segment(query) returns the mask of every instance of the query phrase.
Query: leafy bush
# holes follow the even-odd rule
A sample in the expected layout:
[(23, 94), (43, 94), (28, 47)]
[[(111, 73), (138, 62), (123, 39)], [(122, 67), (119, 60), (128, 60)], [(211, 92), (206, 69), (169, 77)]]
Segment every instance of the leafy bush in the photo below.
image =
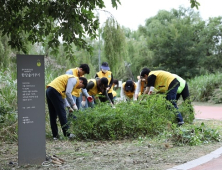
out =
[(0, 130), (1, 128), (0, 135), (0, 140), (4, 140), (4, 141), (8, 140), (13, 141), (17, 139), (17, 111), (16, 113), (17, 107), (17, 83), (15, 80), (15, 75), (10, 72), (10, 70), (6, 70), (8, 69), (4, 70), (0, 70), (0, 83), (1, 81), (0, 88)]
[(214, 89), (218, 89), (216, 88), (220, 87), (222, 80), (222, 73), (217, 73), (215, 74), (203, 75), (190, 80), (188, 83), (189, 85), (190, 94), (193, 100), (196, 101), (208, 101), (214, 90)]
[(202, 122), (200, 126), (195, 125), (183, 126), (180, 127), (172, 126), (172, 130), (168, 135), (169, 139), (177, 145), (182, 145), (187, 144), (192, 146), (197, 145), (199, 145), (203, 143), (208, 143), (212, 141), (220, 141), (220, 135), (218, 131), (219, 130), (209, 128), (205, 126), (206, 125)]
[(213, 92), (212, 96), (210, 98), (210, 102), (217, 104), (222, 103), (222, 88), (217, 88), (219, 89), (215, 89)]
[(0, 83), (1, 81), (0, 88), (0, 105), (5, 107), (6, 108), (12, 108), (14, 110), (18, 109), (17, 108), (17, 82), (15, 76), (9, 71), (11, 70), (0, 70)]
[(194, 109), (193, 105), (192, 105), (190, 100), (185, 100), (187, 101), (182, 102), (182, 104), (178, 106), (180, 108), (178, 109), (182, 115), (185, 122), (188, 123), (192, 123), (195, 118), (194, 113)]
[(12, 108), (6, 107), (3, 105), (1, 106), (0, 107), (0, 136), (0, 140), (5, 141), (13, 141), (17, 140), (17, 113), (14, 112)]
[[(115, 109), (108, 104), (101, 103), (97, 105), (93, 109), (89, 108), (85, 110), (79, 111), (76, 115), (78, 120), (71, 120), (71, 132), (75, 134), (79, 139), (94, 139), (98, 140), (109, 139), (138, 138), (140, 136), (155, 136), (160, 134), (167, 129), (170, 124), (170, 127), (172, 123), (177, 123), (176, 118), (176, 109), (173, 108), (169, 109), (169, 106), (171, 106), (171, 103), (165, 99), (164, 95), (158, 95), (148, 96), (147, 94), (147, 99), (141, 102), (121, 102), (117, 104)], [(190, 116), (185, 116), (185, 121), (189, 122), (191, 121), (186, 118)], [(195, 113), (189, 113), (189, 115), (193, 115)], [(188, 114), (184, 111), (184, 115)]]

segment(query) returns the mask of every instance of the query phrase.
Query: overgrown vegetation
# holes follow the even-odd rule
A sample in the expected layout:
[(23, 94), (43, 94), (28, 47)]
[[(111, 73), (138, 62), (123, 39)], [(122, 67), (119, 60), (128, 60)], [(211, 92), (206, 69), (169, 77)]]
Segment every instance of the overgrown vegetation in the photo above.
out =
[[(206, 127), (204, 124), (200, 125), (193, 123), (194, 115), (192, 106), (187, 102), (183, 102), (179, 106), (179, 110), (182, 114), (186, 123), (186, 124), (181, 127), (177, 127), (176, 114), (175, 110), (168, 101), (166, 101), (164, 95), (155, 95), (151, 96), (147, 96), (147, 99), (141, 102), (119, 102), (114, 110), (108, 104), (100, 103), (93, 109), (90, 108), (74, 113), (77, 117), (76, 121), (70, 120), (71, 124), (71, 131), (76, 135), (78, 140), (107, 140), (130, 139), (159, 136), (163, 137), (177, 145), (197, 145), (208, 142), (216, 141), (220, 140), (219, 132), (215, 129), (211, 129), (210, 127)], [(2, 70), (0, 76), (1, 83), (0, 94), (1, 103), (0, 112), (0, 133), (1, 137), (0, 140), (9, 141), (17, 140), (17, 84), (15, 75), (9, 74), (9, 70)], [(204, 96), (205, 99), (207, 95), (196, 95), (199, 94), (204, 93), (204, 88), (208, 88), (209, 83), (202, 83), (205, 82), (210, 82), (211, 87), (217, 87), (219, 81), (221, 81), (221, 73), (197, 77), (189, 82), (189, 86), (192, 99), (195, 95), (196, 100), (203, 99), (199, 96)], [(46, 70), (46, 84), (53, 80), (53, 78), (59, 76), (62, 69), (55, 68), (53, 73), (51, 71), (54, 67), (50, 64)], [(46, 109), (46, 133), (48, 138), (51, 138), (51, 132), (48, 117), (48, 112)], [(195, 88), (198, 93), (196, 94), (192, 93)], [(207, 94), (209, 98), (213, 94)], [(197, 88), (200, 84), (202, 88)]]
[[(210, 101), (216, 103), (222, 103), (222, 75), (219, 71), (221, 70), (221, 37), (222, 27), (221, 23), (222, 17), (210, 18), (208, 22), (203, 21), (199, 14), (190, 9), (179, 8), (178, 10), (174, 9), (170, 11), (160, 10), (157, 15), (146, 20), (146, 24), (135, 31), (122, 27), (111, 18), (107, 20), (106, 24), (100, 28), (100, 35), (99, 40), (93, 40), (85, 38), (82, 45), (79, 40), (77, 45), (70, 43), (59, 46), (59, 43), (53, 45), (52, 38), (48, 33), (39, 35), (42, 41), (36, 40), (32, 42), (41, 42), (33, 45), (24, 41), (20, 45), (25, 47), (28, 54), (34, 54), (45, 55), (46, 66), (45, 75), (45, 83), (47, 84), (70, 68), (77, 67), (82, 63), (88, 63), (90, 67), (90, 74), (85, 77), (90, 78), (94, 77), (99, 68), (101, 61), (108, 61), (115, 78), (124, 81), (130, 79), (135, 79), (142, 67), (149, 65), (149, 69), (163, 69), (177, 74), (185, 78), (190, 78), (188, 83), (192, 101)], [(71, 131), (77, 135), (78, 139), (85, 140), (114, 140), (118, 139), (163, 136), (168, 140), (176, 142), (179, 145), (185, 144), (194, 145), (210, 141), (219, 140), (219, 136), (217, 131), (203, 125), (192, 124), (194, 118), (193, 107), (188, 103), (184, 102), (178, 107), (183, 116), (186, 123), (183, 127), (176, 127), (176, 114), (170, 103), (165, 100), (163, 96), (158, 95), (148, 97), (144, 102), (121, 102), (117, 104), (115, 109), (105, 104), (99, 104), (93, 109), (89, 109), (75, 113), (78, 119), (71, 122)], [(8, 46), (8, 42), (14, 43), (9, 37), (0, 32), (1, 37), (0, 42), (0, 59), (1, 63), (0, 78), (0, 140), (5, 140), (12, 141), (17, 140), (17, 91), (15, 59), (16, 54), (23, 52), (13, 50)], [(46, 131), (47, 137), (51, 137), (48, 115), (46, 113)], [(83, 47), (87, 48), (89, 44), (93, 49), (90, 53), (78, 47)], [(29, 36), (25, 34), (16, 35), (25, 39)], [(58, 47), (55, 54), (50, 47)], [(72, 54), (65, 54), (65, 51), (72, 51)], [(119, 1), (113, 1), (115, 7)], [(53, 30), (58, 27), (51, 25)], [(89, 15), (89, 19), (95, 17)], [(7, 24), (6, 29), (11, 27)], [(99, 28), (97, 24), (95, 29)], [(55, 36), (55, 42), (58, 42)], [(96, 32), (92, 32), (93, 36)]]
[(221, 137), (219, 133), (218, 129), (214, 129), (207, 127), (202, 121), (201, 125), (195, 124), (197, 125), (186, 125), (179, 128), (177, 128), (174, 124), (172, 127), (172, 131), (167, 133), (168, 139), (170, 141), (177, 145), (185, 145), (187, 144), (193, 146), (195, 145), (206, 144), (213, 141), (218, 142), (221, 140)]
[(222, 90), (221, 92), (222, 86), (221, 84), (222, 80), (222, 73), (219, 72), (215, 74), (209, 74), (198, 76), (190, 80), (189, 81), (189, 87), (190, 93), (192, 97), (192, 100), (197, 101), (209, 101), (209, 100), (214, 103), (222, 103)]
[(208, 142), (216, 141), (220, 141), (220, 136), (217, 130), (212, 129), (207, 127), (203, 124), (199, 125), (192, 124), (194, 119), (194, 114), (192, 111), (192, 106), (187, 103), (180, 105), (180, 110), (187, 125), (180, 127), (177, 126), (176, 115), (176, 111), (174, 108), (168, 109), (171, 104), (169, 101), (166, 101), (164, 95), (155, 95), (153, 96), (149, 96), (146, 101), (138, 102), (121, 102), (117, 104), (115, 109), (111, 108), (110, 105), (101, 103), (96, 107), (92, 109), (90, 108), (83, 111), (76, 112), (77, 119), (73, 120), (69, 120), (72, 122), (71, 128), (71, 132), (75, 134), (78, 139), (85, 140), (116, 140), (134, 138), (148, 137), (161, 136), (165, 136), (166, 140), (173, 142), (174, 145), (197, 145)]
[[(158, 135), (164, 131), (172, 122), (176, 123), (175, 109), (167, 110), (168, 106), (172, 104), (165, 100), (163, 96), (159, 95), (154, 96), (150, 96), (147, 100), (140, 102), (121, 102), (117, 104), (115, 109), (106, 104), (101, 103), (96, 107), (92, 109), (90, 108), (84, 111), (80, 111), (77, 115), (77, 121), (72, 121), (73, 125), (72, 128), (73, 132), (81, 139), (98, 139), (102, 140), (130, 138), (136, 138), (139, 136), (153, 136)], [(187, 120), (188, 122), (192, 122), (192, 120)]]

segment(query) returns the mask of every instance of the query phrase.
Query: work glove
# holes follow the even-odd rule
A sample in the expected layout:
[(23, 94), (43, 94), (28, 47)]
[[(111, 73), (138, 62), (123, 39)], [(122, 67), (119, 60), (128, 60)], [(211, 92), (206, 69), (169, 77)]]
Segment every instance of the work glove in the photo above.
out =
[(89, 102), (93, 102), (93, 100), (92, 96), (88, 96), (90, 97), (87, 97), (87, 99)]
[(85, 107), (86, 103), (86, 101), (82, 101), (81, 103), (82, 107)]
[(111, 107), (115, 109), (116, 108), (111, 102)]
[(75, 103), (72, 107), (73, 110), (76, 111), (78, 110), (78, 108)]
[(70, 112), (71, 114), (74, 110), (70, 107), (68, 107), (69, 114)]

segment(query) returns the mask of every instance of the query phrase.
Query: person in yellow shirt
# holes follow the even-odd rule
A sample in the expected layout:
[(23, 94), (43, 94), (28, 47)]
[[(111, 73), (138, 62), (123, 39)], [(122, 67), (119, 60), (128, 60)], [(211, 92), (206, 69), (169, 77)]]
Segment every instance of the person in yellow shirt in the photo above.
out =
[(150, 95), (154, 92), (155, 88), (159, 93), (165, 93), (167, 94), (166, 99), (170, 101), (172, 104), (177, 110), (177, 115), (178, 125), (180, 125), (184, 124), (183, 118), (181, 114), (178, 110), (178, 107), (176, 101), (177, 92), (178, 88), (180, 85), (180, 83), (174, 75), (166, 71), (160, 70), (155, 71), (151, 71), (147, 68), (144, 68), (140, 74), (141, 78), (143, 78), (147, 80), (146, 91), (145, 89), (144, 94), (146, 94)]
[[(89, 64), (81, 64), (79, 67), (73, 68), (66, 71), (66, 74), (73, 75), (76, 77), (84, 77), (85, 74), (89, 74), (90, 73), (90, 69), (88, 65)], [(75, 102), (79, 110), (81, 107), (81, 103), (82, 99), (81, 94), (81, 89), (75, 89), (77, 90), (73, 91), (72, 95), (73, 99)]]
[[(106, 89), (108, 86), (108, 79), (104, 77), (103, 78), (89, 79), (88, 82), (86, 89), (83, 89), (83, 94), (87, 94), (86, 95), (87, 100), (82, 99), (82, 107), (84, 108), (88, 108), (88, 106), (93, 107), (95, 103), (94, 101), (96, 96), (101, 92), (101, 93), (105, 94), (106, 98), (110, 101), (111, 105), (112, 105), (112, 104), (111, 100), (110, 100), (108, 95)], [(84, 91), (87, 90), (87, 93)]]
[[(102, 78), (104, 77), (108, 79), (108, 86), (106, 90), (107, 90), (110, 101), (111, 99), (112, 104), (114, 104), (112, 92), (113, 88), (113, 76), (111, 71), (108, 70), (110, 70), (109, 66), (107, 62), (103, 62), (101, 66), (101, 70), (98, 72), (97, 73), (95, 77), (95, 78), (100, 77), (98, 78)], [(104, 92), (103, 94), (101, 93), (100, 92), (101, 96), (99, 98), (101, 102), (105, 102), (109, 99), (106, 98)]]
[(127, 100), (128, 101), (132, 99), (135, 99), (135, 94), (136, 88), (137, 86), (135, 82), (131, 80), (128, 80), (122, 84), (121, 91), (121, 98), (122, 96), (123, 100)]
[(50, 122), (53, 138), (56, 139), (58, 138), (58, 129), (56, 121), (58, 116), (61, 125), (64, 136), (73, 137), (73, 134), (68, 133), (67, 131), (69, 127), (67, 123), (66, 111), (64, 106), (67, 100), (70, 106), (73, 110), (78, 110), (78, 109), (75, 102), (72, 97), (72, 92), (77, 89), (85, 88), (87, 85), (87, 79), (83, 77), (78, 78), (71, 75), (64, 74), (56, 78), (50, 83), (45, 87), (47, 87), (46, 92), (46, 96), (48, 107), (49, 112)]

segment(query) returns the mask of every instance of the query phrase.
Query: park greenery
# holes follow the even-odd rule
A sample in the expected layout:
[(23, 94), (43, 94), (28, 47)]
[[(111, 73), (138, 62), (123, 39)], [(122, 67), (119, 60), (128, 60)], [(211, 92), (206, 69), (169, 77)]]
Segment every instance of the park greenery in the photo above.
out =
[[(1, 66), (0, 75), (0, 141), (17, 141), (17, 96), (16, 65), (16, 54), (33, 54), (45, 56), (45, 81), (46, 85), (59, 75), (64, 74), (67, 69), (77, 67), (82, 63), (87, 63), (90, 67), (90, 73), (86, 78), (93, 78), (99, 69), (100, 61), (108, 61), (115, 79), (126, 81), (130, 79), (137, 81), (136, 77), (143, 67), (148, 67), (152, 70), (162, 69), (179, 75), (187, 80), (190, 91), (191, 101), (210, 101), (217, 103), (222, 103), (222, 78), (221, 69), (222, 47), (221, 40), (222, 32), (221, 17), (210, 18), (206, 21), (202, 20), (201, 16), (191, 8), (180, 8), (169, 11), (161, 10), (153, 17), (147, 19), (145, 25), (139, 27), (137, 31), (132, 31), (128, 28), (123, 27), (110, 16), (101, 26), (92, 12), (97, 7), (104, 7), (103, 1), (79, 1), (77, 10), (73, 10), (74, 1), (41, 1), (34, 10), (38, 12), (33, 12), (36, 1), (24, 1), (20, 0), (16, 6), (14, 1), (0, 1), (0, 12), (5, 14), (0, 17), (2, 21), (0, 27), (0, 62)], [(192, 105), (182, 101), (179, 107), (186, 123), (180, 127), (176, 126), (176, 118), (175, 111), (165, 99), (164, 95), (148, 96), (143, 102), (119, 102), (114, 110), (109, 105), (100, 103), (94, 108), (80, 111), (76, 114), (77, 120), (70, 119), (70, 131), (76, 134), (78, 140), (110, 140), (159, 136), (171, 141), (178, 145), (196, 145), (220, 140), (220, 135), (216, 128), (207, 127), (204, 123), (200, 124), (193, 123), (194, 115)], [(51, 138), (47, 106), (46, 109), (46, 132), (47, 138)], [(191, 0), (192, 7), (198, 7), (196, 0)], [(118, 0), (112, 0), (113, 6), (116, 7)], [(57, 40), (63, 34), (63, 43)], [(74, 32), (66, 31), (75, 27)], [(22, 20), (30, 16), (32, 20)], [(72, 10), (72, 16), (66, 14)], [(60, 28), (56, 23), (57, 19), (60, 24)], [(53, 7), (58, 10), (49, 10)], [(62, 4), (66, 8), (61, 9)], [(97, 32), (98, 30), (98, 40), (96, 38)]]
[[(16, 48), (23, 51), (25, 53), (29, 52), (26, 44), (27, 40), (33, 44), (36, 43), (45, 43), (48, 47), (52, 49), (51, 54), (54, 55), (58, 52), (58, 48), (60, 44), (62, 44), (64, 48), (66, 53), (65, 57), (73, 57), (73, 49), (71, 43), (75, 44), (75, 46), (86, 49), (87, 51), (92, 52), (92, 46), (85, 39), (86, 36), (90, 37), (90, 39), (95, 39), (97, 36), (97, 31), (99, 27), (99, 21), (98, 17), (94, 11), (102, 11), (105, 5), (103, 0), (58, 0), (60, 1), (50, 0), (47, 1), (43, 0), (16, 0), (18, 1), (10, 0), (4, 0), (0, 2), (0, 11), (1, 15), (0, 18), (1, 22), (0, 25), (0, 29), (3, 35), (7, 35), (9, 38), (8, 43), (12, 48)], [(113, 8), (117, 8), (121, 4), (120, 0), (110, 0)], [(195, 0), (190, 0), (191, 8), (196, 7), (198, 10), (199, 3)], [(45, 38), (48, 37), (48, 41), (46, 43)], [(63, 43), (59, 43), (61, 38)]]

